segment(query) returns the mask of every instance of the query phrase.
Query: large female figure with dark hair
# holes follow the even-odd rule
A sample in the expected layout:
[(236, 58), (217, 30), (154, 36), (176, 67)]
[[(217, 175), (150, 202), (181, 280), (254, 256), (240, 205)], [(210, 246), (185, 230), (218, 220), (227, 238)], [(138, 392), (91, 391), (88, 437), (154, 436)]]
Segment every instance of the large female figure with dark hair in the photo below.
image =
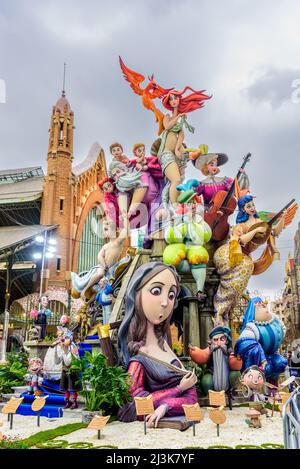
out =
[[(119, 330), (119, 344), (123, 362), (132, 378), (132, 382), (130, 390), (132, 397), (144, 397), (152, 394), (155, 413), (147, 416), (148, 426), (156, 426), (162, 417), (170, 417), (184, 415), (182, 404), (194, 404), (198, 400), (195, 387), (196, 379), (195, 374), (185, 370), (181, 363), (170, 347), (168, 340), (170, 336), (169, 326), (172, 314), (177, 302), (176, 300), (180, 290), (178, 276), (174, 267), (159, 262), (151, 262), (143, 265), (136, 270), (129, 284), (125, 300), (125, 316)], [(126, 404), (120, 411), (119, 420), (127, 422), (137, 420), (134, 401)]]
[[(238, 212), (236, 220), (236, 225), (232, 227), (231, 235), (227, 243), (218, 248), (214, 255), (214, 263), (217, 269), (220, 279), (220, 283), (214, 298), (214, 306), (216, 314), (215, 323), (218, 324), (228, 325), (230, 310), (233, 308), (247, 286), (251, 276), (263, 273), (272, 263), (277, 252), (274, 237), (279, 235), (284, 226), (285, 213), (284, 212), (280, 220), (273, 228), (269, 230), (266, 223), (259, 219), (252, 196), (248, 194), (239, 198), (238, 203)], [(267, 244), (261, 256), (257, 261), (253, 261), (250, 253), (263, 244), (262, 240)], [(254, 237), (257, 244), (253, 243)]]

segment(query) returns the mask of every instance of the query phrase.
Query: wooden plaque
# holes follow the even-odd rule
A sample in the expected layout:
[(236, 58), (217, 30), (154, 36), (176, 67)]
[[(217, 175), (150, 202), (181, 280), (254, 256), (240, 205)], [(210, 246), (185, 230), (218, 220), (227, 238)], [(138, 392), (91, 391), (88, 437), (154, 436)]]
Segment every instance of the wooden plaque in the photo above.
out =
[(108, 416), (95, 416), (89, 424), (87, 428), (90, 429), (98, 430), (102, 430), (105, 426), (109, 420), (111, 416), (110, 415)]
[(184, 404), (182, 405), (187, 421), (196, 421), (201, 422), (199, 421), (203, 420), (203, 414), (199, 405), (199, 403), (195, 403), (194, 405), (188, 405)]
[(209, 390), (209, 404), (212, 406), (220, 407), (221, 406), (226, 406), (226, 400), (225, 391), (223, 390), (219, 392)]
[(226, 415), (223, 409), (223, 406), (219, 407), (221, 408), (216, 409), (212, 408), (208, 408), (209, 417), (212, 421), (214, 423), (218, 425), (223, 424), (226, 422)]
[(20, 398), (16, 398), (12, 397), (3, 408), (2, 411), (2, 413), (6, 414), (12, 413), (15, 414), (19, 406), (22, 402), (24, 398), (22, 397)]
[(136, 408), (136, 412), (137, 416), (142, 416), (154, 413), (154, 409), (152, 395), (150, 395), (146, 397), (135, 397), (134, 399)]
[(44, 406), (46, 402), (47, 397), (50, 397), (48, 396), (44, 396), (42, 397), (36, 396), (34, 401), (33, 402), (31, 407), (33, 411), (37, 412), (41, 410)]

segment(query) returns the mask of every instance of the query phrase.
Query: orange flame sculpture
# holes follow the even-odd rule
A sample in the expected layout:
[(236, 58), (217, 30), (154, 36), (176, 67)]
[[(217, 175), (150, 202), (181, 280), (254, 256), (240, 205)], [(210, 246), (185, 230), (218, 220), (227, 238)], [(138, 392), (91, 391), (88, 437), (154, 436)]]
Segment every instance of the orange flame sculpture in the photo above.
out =
[(163, 88), (157, 84), (154, 80), (154, 74), (148, 77), (149, 82), (145, 88), (141, 88), (141, 83), (146, 79), (143, 75), (136, 72), (128, 68), (124, 63), (120, 56), (119, 58), (120, 66), (122, 70), (124, 77), (130, 84), (130, 86), (134, 92), (142, 97), (142, 102), (145, 108), (150, 110), (154, 113), (159, 126), (158, 131), (159, 136), (164, 129), (163, 124), (163, 120), (164, 114), (157, 108), (153, 102), (154, 99), (159, 98), (163, 98), (172, 89), (167, 89)]

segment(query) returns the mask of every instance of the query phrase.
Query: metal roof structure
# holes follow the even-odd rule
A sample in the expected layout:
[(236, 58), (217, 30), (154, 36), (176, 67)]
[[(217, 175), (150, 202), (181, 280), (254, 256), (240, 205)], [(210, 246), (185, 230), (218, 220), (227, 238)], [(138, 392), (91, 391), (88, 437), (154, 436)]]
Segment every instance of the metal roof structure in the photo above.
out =
[(43, 187), (44, 179), (43, 175), (41, 176), (34, 176), (26, 178), (21, 179), (18, 181), (11, 181), (4, 184), (0, 184), (0, 204), (22, 203), (22, 202), (35, 200), (41, 197), (43, 192)]
[(46, 231), (50, 231), (56, 228), (56, 225), (32, 225), (22, 226), (16, 225), (18, 226), (8, 226), (0, 227), (0, 259), (6, 257), (14, 252), (20, 251), (26, 247), (34, 242), (33, 238), (40, 234), (44, 233)]
[(16, 299), (27, 295), (32, 292), (33, 286), (33, 275), (36, 271), (37, 267), (36, 263), (33, 259), (34, 252), (42, 249), (42, 246), (38, 246), (35, 237), (45, 232), (55, 230), (56, 225), (28, 225), (26, 226), (10, 226), (0, 227), (0, 313), (3, 312), (5, 299), (5, 289), (7, 273), (7, 266), (10, 260), (13, 264), (11, 275), (11, 284), (14, 287), (11, 289), (10, 304)]
[(40, 220), (41, 202), (43, 193), (44, 175), (43, 171), (41, 167), (29, 167), (27, 168), (13, 169), (0, 171), (0, 226), (27, 225), (32, 225), (39, 224)]
[(13, 182), (18, 182), (28, 178), (44, 176), (44, 174), (42, 168), (43, 167), (37, 166), (33, 167), (21, 168), (2, 170), (0, 172), (0, 184), (5, 184)]

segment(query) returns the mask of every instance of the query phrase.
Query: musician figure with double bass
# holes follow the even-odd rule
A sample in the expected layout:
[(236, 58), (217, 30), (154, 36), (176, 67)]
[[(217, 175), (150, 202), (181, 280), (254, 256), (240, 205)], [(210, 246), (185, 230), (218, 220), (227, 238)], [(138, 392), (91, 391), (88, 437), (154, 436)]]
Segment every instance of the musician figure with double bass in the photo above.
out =
[[(223, 241), (229, 233), (229, 228), (228, 217), (236, 210), (237, 201), (234, 195), (235, 191), (235, 183), (233, 179), (226, 176), (222, 177), (217, 176), (220, 171), (219, 167), (225, 164), (228, 160), (228, 156), (223, 153), (208, 153), (204, 155), (200, 155), (194, 159), (193, 153), (191, 158), (195, 167), (208, 177), (201, 181), (197, 189), (197, 193), (203, 197), (205, 210), (204, 215), (204, 220), (208, 223), (212, 230), (212, 240), (217, 241)], [(244, 169), (246, 163), (250, 160), (251, 154), (244, 156), (243, 163), (236, 176), (235, 180), (239, 182), (239, 187), (244, 190), (249, 189), (249, 180)]]
[[(271, 218), (265, 222), (257, 213), (252, 194), (242, 195), (238, 200), (238, 214), (236, 220), (236, 225), (232, 227), (228, 241), (216, 250), (213, 260), (220, 278), (220, 283), (217, 291), (214, 297), (214, 307), (216, 315), (214, 319), (215, 324), (228, 325), (230, 312), (237, 302), (247, 286), (250, 279), (251, 275), (257, 275), (266, 271), (273, 261), (278, 252), (275, 246), (275, 237), (279, 236), (283, 229), (292, 222), (297, 210), (297, 205), (294, 199), (288, 204), (276, 215), (263, 213), (265, 219)], [(259, 260), (253, 261), (251, 257), (251, 253), (264, 244), (267, 244)]]

